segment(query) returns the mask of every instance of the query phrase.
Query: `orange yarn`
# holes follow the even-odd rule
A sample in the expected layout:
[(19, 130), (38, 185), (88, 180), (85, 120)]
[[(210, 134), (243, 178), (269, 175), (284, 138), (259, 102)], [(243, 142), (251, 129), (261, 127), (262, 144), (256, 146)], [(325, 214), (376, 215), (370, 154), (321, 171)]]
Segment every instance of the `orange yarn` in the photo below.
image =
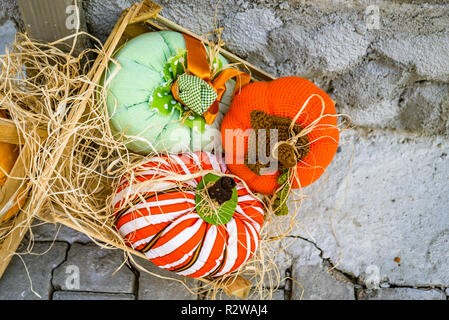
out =
[(123, 178), (113, 201), (116, 218), (116, 227), (129, 246), (142, 253), (155, 264), (161, 268), (175, 272), (180, 275), (196, 278), (203, 277), (216, 277), (233, 272), (252, 257), (259, 244), (259, 233), (264, 221), (264, 213), (262, 204), (250, 194), (248, 189), (236, 180), (238, 205), (230, 221), (221, 225), (210, 224), (199, 215), (196, 208), (196, 189), (203, 177), (192, 177), (182, 182), (170, 178), (176, 175), (193, 175), (208, 170), (229, 174), (222, 159), (208, 153), (199, 152), (179, 155), (167, 155), (151, 158), (147, 163), (134, 169), (135, 179)]
[[(336, 113), (333, 101), (324, 91), (308, 80), (298, 77), (283, 77), (270, 82), (254, 82), (244, 87), (239, 94), (235, 96), (230, 109), (223, 121), (221, 129), (224, 149), (226, 154), (226, 163), (230, 171), (244, 180), (252, 190), (265, 194), (273, 194), (280, 186), (276, 181), (281, 172), (259, 176), (251, 171), (243, 162), (248, 149), (248, 138), (243, 132), (251, 128), (250, 112), (254, 110), (260, 110), (272, 116), (286, 117), (294, 119), (307, 100), (314, 94), (321, 96), (324, 101), (324, 111), (321, 99), (317, 97), (312, 98), (299, 116), (296, 123), (305, 128), (311, 125), (316, 119), (321, 118), (308, 135), (311, 144), (309, 154), (298, 163), (297, 168), (300, 187), (296, 180), (292, 180), (292, 188), (304, 187), (316, 181), (323, 173), (332, 160), (337, 150), (339, 138)], [(242, 129), (241, 133), (235, 134), (234, 141), (227, 141), (226, 130), (235, 130)], [(244, 147), (239, 151), (237, 142), (239, 138), (244, 139)]]

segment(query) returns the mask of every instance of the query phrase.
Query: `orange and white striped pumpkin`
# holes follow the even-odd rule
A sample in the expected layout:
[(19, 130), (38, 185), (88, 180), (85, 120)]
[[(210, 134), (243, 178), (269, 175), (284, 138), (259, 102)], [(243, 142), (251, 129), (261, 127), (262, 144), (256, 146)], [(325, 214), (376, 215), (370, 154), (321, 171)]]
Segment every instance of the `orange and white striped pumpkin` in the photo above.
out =
[[(212, 170), (225, 174), (229, 173), (222, 159), (208, 153), (201, 152), (179, 155), (170, 155), (151, 158), (148, 163), (137, 168), (132, 179), (124, 178), (113, 200), (116, 217), (116, 226), (119, 232), (131, 247), (143, 253), (154, 263), (161, 268), (175, 272), (181, 275), (195, 278), (208, 277), (217, 277), (234, 271), (251, 258), (259, 245), (259, 233), (263, 223), (264, 216), (262, 204), (252, 196), (246, 188), (236, 180), (237, 204), (234, 214), (226, 224), (217, 225), (206, 222), (197, 212), (195, 202), (195, 189), (202, 179), (201, 170)], [(172, 174), (186, 175), (186, 179), (180, 179), (171, 180)], [(192, 178), (188, 175), (199, 173), (200, 177)], [(180, 188), (180, 184), (184, 186), (194, 188)]]

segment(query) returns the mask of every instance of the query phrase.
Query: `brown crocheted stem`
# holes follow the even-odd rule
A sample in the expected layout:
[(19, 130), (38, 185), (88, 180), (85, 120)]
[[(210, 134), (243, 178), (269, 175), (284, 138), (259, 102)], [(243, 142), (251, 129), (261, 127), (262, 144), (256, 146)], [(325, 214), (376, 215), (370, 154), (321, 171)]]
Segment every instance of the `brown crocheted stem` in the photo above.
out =
[(217, 181), (212, 185), (212, 186), (208, 188), (208, 193), (211, 199), (216, 200), (220, 205), (231, 199), (234, 187), (236, 186), (236, 184), (235, 180), (230, 177), (222, 177)]
[[(292, 135), (290, 129), (292, 119), (287, 117), (271, 116), (262, 111), (255, 110), (250, 113), (251, 125), (255, 132), (256, 144), (250, 144), (248, 152), (249, 153), (258, 155), (258, 145), (259, 141), (258, 130), (265, 129), (266, 131), (266, 139), (265, 148), (267, 157), (272, 158), (271, 148), (275, 146), (270, 146), (270, 129), (277, 129), (278, 135), (278, 148), (277, 152), (278, 170), (283, 171), (296, 166), (298, 162), (305, 158), (310, 153), (309, 140), (306, 134), (296, 140), (296, 143), (292, 142)], [(251, 171), (260, 176), (260, 169), (263, 168), (269, 167), (270, 163), (266, 164), (262, 164), (257, 160), (256, 163), (248, 163), (248, 153), (245, 157), (245, 164)], [(293, 127), (293, 131), (297, 136), (303, 129), (301, 126), (295, 123)], [(255, 145), (256, 149), (251, 149)]]

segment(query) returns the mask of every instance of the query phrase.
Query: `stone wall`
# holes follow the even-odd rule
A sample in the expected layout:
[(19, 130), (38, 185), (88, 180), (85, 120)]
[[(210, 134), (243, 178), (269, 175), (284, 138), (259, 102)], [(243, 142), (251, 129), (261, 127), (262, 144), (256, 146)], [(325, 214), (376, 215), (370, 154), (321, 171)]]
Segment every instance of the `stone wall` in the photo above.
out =
[[(286, 256), (280, 264), (283, 273), (293, 275), (305, 288), (304, 295), (297, 284), (284, 283), (286, 298), (396, 299), (418, 298), (445, 299), (444, 292), (449, 285), (449, 273), (447, 267), (449, 260), (449, 157), (449, 4), (446, 0), (372, 1), (313, 0), (267, 1), (223, 0), (219, 2), (206, 0), (159, 0), (164, 9), (163, 15), (197, 33), (203, 34), (213, 30), (214, 24), (224, 28), (223, 37), (229, 50), (276, 76), (298, 75), (310, 79), (327, 91), (335, 101), (339, 112), (352, 118), (352, 127), (343, 133), (339, 152), (328, 171), (327, 179), (322, 178), (315, 186), (301, 190), (306, 197), (296, 219), (303, 226), (279, 245)], [(122, 10), (137, 1), (127, 0), (83, 0), (89, 32), (104, 41)], [(0, 3), (0, 46), (8, 43), (22, 24), (13, 0)]]
[[(429, 135), (447, 135), (449, 131), (448, 123), (449, 111), (448, 98), (449, 62), (449, 5), (442, 1), (355, 1), (329, 0), (263, 1), (223, 0), (218, 2), (206, 0), (193, 1), (185, 0), (172, 1), (160, 0), (160, 4), (164, 7), (163, 15), (199, 34), (203, 34), (213, 30), (214, 25), (224, 28), (223, 36), (228, 49), (276, 76), (297, 75), (305, 77), (320, 85), (336, 100), (339, 112), (350, 115), (355, 125), (368, 129), (392, 129)], [(102, 1), (98, 0), (83, 0), (89, 31), (104, 42), (122, 10), (137, 1), (129, 0)], [(22, 23), (14, 0), (7, 0), (0, 3), (2, 44), (10, 41), (14, 24), (20, 27)], [(375, 12), (366, 8), (379, 8), (379, 26), (376, 25)]]

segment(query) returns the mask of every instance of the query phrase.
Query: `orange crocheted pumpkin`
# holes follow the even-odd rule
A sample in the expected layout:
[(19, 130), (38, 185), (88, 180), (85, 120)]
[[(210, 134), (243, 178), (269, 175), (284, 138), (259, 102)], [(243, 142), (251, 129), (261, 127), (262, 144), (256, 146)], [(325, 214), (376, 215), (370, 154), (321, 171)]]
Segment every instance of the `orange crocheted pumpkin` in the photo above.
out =
[[(234, 271), (251, 258), (259, 245), (259, 233), (264, 220), (263, 205), (253, 197), (242, 183), (228, 176), (219, 178), (213, 174), (202, 175), (202, 171), (212, 171), (221, 174), (229, 174), (223, 161), (212, 154), (199, 152), (179, 155), (170, 155), (151, 158), (148, 162), (134, 170), (135, 178), (130, 181), (124, 177), (114, 200), (114, 209), (116, 217), (116, 228), (130, 246), (146, 255), (152, 262), (161, 268), (175, 272), (180, 275), (197, 278), (204, 277), (217, 277)], [(215, 199), (212, 205), (219, 211), (215, 214), (209, 210), (211, 206), (201, 194), (203, 189), (207, 189), (211, 199)]]
[[(294, 168), (297, 172), (297, 178), (290, 180), (292, 188), (304, 187), (316, 181), (323, 173), (332, 160), (337, 150), (339, 138), (336, 113), (333, 101), (327, 94), (311, 82), (299, 77), (283, 77), (270, 82), (254, 82), (244, 87), (239, 94), (235, 96), (230, 109), (223, 121), (221, 129), (224, 149), (226, 154), (226, 163), (230, 171), (244, 180), (252, 190), (265, 194), (273, 194), (279, 187), (278, 178), (283, 170)], [(248, 136), (247, 129), (259, 130), (264, 129), (279, 129), (279, 141), (286, 141), (296, 135), (302, 137), (289, 144), (279, 144), (277, 148), (278, 152), (279, 166), (277, 170), (261, 173), (262, 164), (249, 164), (248, 157)], [(267, 143), (267, 151), (271, 156), (270, 149)], [(296, 124), (292, 121), (297, 117)]]

